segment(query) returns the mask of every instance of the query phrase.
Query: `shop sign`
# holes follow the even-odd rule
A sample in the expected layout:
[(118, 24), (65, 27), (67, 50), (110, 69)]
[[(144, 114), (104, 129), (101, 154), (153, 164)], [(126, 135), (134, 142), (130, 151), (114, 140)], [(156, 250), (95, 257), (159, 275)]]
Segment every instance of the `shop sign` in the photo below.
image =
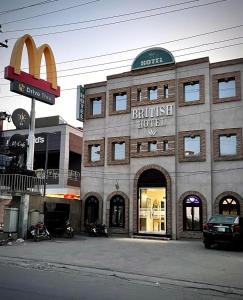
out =
[(77, 94), (76, 111), (76, 119), (82, 122), (84, 122), (85, 104), (85, 89), (82, 85), (78, 85), (80, 86), (77, 86)]
[(173, 116), (174, 112), (174, 105), (172, 104), (169, 104), (165, 105), (159, 105), (151, 107), (140, 108), (133, 108), (131, 112), (131, 114), (132, 120), (136, 120), (137, 122), (137, 128), (140, 129), (148, 129), (148, 131), (149, 135), (154, 136), (157, 132), (157, 128), (166, 126), (165, 121), (166, 117), (170, 117)]
[(157, 66), (169, 64), (174, 64), (175, 62), (173, 55), (167, 50), (162, 48), (153, 48), (146, 50), (141, 53), (137, 56), (133, 62), (131, 70), (135, 70), (140, 69)]

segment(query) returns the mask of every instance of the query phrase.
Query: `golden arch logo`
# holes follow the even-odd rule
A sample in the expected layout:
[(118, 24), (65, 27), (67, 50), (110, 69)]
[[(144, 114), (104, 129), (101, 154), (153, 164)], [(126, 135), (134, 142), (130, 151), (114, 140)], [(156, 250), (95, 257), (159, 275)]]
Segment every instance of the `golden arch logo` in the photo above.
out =
[[(26, 90), (32, 92), (25, 94), (28, 97), (34, 97), (34, 98), (40, 94), (42, 97), (42, 93), (47, 93), (44, 96), (45, 100), (36, 98), (38, 100), (46, 102), (50, 104), (55, 104), (53, 103), (49, 103), (50, 98), (60, 97), (60, 87), (57, 86), (57, 77), (56, 66), (54, 56), (52, 51), (49, 45), (44, 44), (37, 48), (35, 43), (33, 39), (30, 35), (26, 34), (17, 40), (12, 51), (10, 62), (10, 65), (5, 68), (5, 78), (12, 81), (12, 90), (16, 92), (13, 86), (17, 84), (22, 83), (28, 85)], [(23, 72), (21, 69), (21, 64), (24, 45), (26, 45), (28, 55), (29, 69), (29, 73)], [(46, 65), (46, 70), (47, 80), (40, 79), (41, 61), (44, 54)]]

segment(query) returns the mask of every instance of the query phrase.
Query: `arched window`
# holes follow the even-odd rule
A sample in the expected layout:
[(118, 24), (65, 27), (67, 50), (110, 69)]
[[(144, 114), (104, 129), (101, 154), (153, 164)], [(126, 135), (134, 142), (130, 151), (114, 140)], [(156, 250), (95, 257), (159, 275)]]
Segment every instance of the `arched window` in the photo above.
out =
[(110, 227), (124, 227), (125, 225), (125, 202), (124, 198), (118, 195), (117, 195), (113, 197), (110, 202)]
[(93, 196), (92, 196), (88, 198), (85, 203), (85, 223), (87, 224), (94, 223), (98, 220), (99, 214), (99, 202), (97, 198)]
[(184, 230), (193, 231), (198, 231), (202, 230), (202, 206), (200, 198), (194, 195), (190, 195), (185, 198), (183, 204), (183, 211), (184, 217), (183, 226)]
[(238, 201), (233, 197), (232, 197), (228, 196), (230, 197), (225, 197), (222, 199), (221, 200), (219, 204), (219, 213), (225, 215), (240, 215), (240, 205)]

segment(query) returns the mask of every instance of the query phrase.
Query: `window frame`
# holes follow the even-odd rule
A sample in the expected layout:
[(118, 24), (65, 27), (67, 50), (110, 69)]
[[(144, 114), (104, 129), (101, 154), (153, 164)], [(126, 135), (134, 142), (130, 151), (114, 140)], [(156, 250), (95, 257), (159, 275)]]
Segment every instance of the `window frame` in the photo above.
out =
[[(187, 103), (191, 103), (197, 101), (201, 100), (200, 99), (200, 84), (199, 80), (194, 80), (196, 81), (186, 82), (183, 84), (183, 92), (184, 102)], [(198, 85), (198, 90), (197, 88), (196, 93), (198, 97), (194, 99), (187, 99), (188, 93), (189, 93), (193, 92), (191, 91), (190, 90), (186, 92), (186, 88), (189, 87), (195, 86), (193, 85)]]
[[(125, 198), (120, 195), (116, 195), (112, 197), (110, 201), (109, 221), (110, 227), (115, 228), (125, 228)], [(122, 209), (122, 221), (119, 225), (118, 218), (119, 220), (119, 210), (118, 208), (115, 212), (114, 210), (115, 206), (117, 208), (121, 207)], [(115, 218), (116, 222), (114, 224), (113, 221), (114, 220), (113, 216), (115, 213)], [(121, 202), (123, 203), (118, 203)]]
[[(100, 116), (102, 113), (102, 98), (100, 97), (96, 97), (94, 98), (90, 98), (90, 102), (91, 108), (90, 107), (91, 116), (93, 117)], [(99, 113), (95, 113), (94, 115), (94, 102), (100, 102), (100, 111)]]
[[(122, 141), (118, 142), (113, 142), (112, 145), (112, 157), (114, 161), (121, 161), (125, 160), (126, 156), (126, 145), (125, 141)], [(124, 149), (121, 150), (123, 150), (123, 154), (125, 154), (121, 157), (125, 157), (120, 159), (116, 157), (116, 152), (117, 154), (118, 149), (116, 149), (116, 145), (117, 146), (119, 145), (123, 145)]]
[[(192, 194), (187, 196), (183, 199), (183, 231), (187, 231), (186, 232), (190, 231), (197, 232), (202, 231), (203, 221), (203, 217), (202, 212), (203, 210), (202, 205), (202, 200), (197, 196)], [(199, 209), (199, 229), (195, 229), (194, 223), (195, 223), (193, 216), (194, 216), (194, 207), (198, 207)], [(193, 218), (192, 223), (192, 228), (187, 228), (187, 208), (192, 208), (192, 218)], [(195, 198), (199, 203), (187, 203), (186, 201), (191, 198)]]
[[(113, 103), (114, 107), (113, 107), (115, 112), (123, 112), (127, 110), (128, 101), (128, 97), (127, 92), (121, 92), (117, 93), (114, 93), (113, 95), (114, 99), (113, 97)], [(123, 97), (121, 96), (126, 96), (125, 100), (123, 100), (125, 99), (121, 100), (125, 102), (125, 108), (123, 109), (117, 109), (117, 102), (118, 104), (117, 100), (118, 101), (117, 97)], [(120, 99), (119, 101), (121, 101)]]

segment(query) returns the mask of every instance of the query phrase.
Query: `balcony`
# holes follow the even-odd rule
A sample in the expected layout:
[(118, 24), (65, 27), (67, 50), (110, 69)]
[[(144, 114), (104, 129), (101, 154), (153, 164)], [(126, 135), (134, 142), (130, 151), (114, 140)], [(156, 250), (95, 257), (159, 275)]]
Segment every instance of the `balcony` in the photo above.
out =
[(0, 174), (0, 194), (14, 194), (12, 193), (31, 194), (42, 195), (43, 193), (44, 183), (44, 179), (32, 176), (23, 175), (19, 174)]

